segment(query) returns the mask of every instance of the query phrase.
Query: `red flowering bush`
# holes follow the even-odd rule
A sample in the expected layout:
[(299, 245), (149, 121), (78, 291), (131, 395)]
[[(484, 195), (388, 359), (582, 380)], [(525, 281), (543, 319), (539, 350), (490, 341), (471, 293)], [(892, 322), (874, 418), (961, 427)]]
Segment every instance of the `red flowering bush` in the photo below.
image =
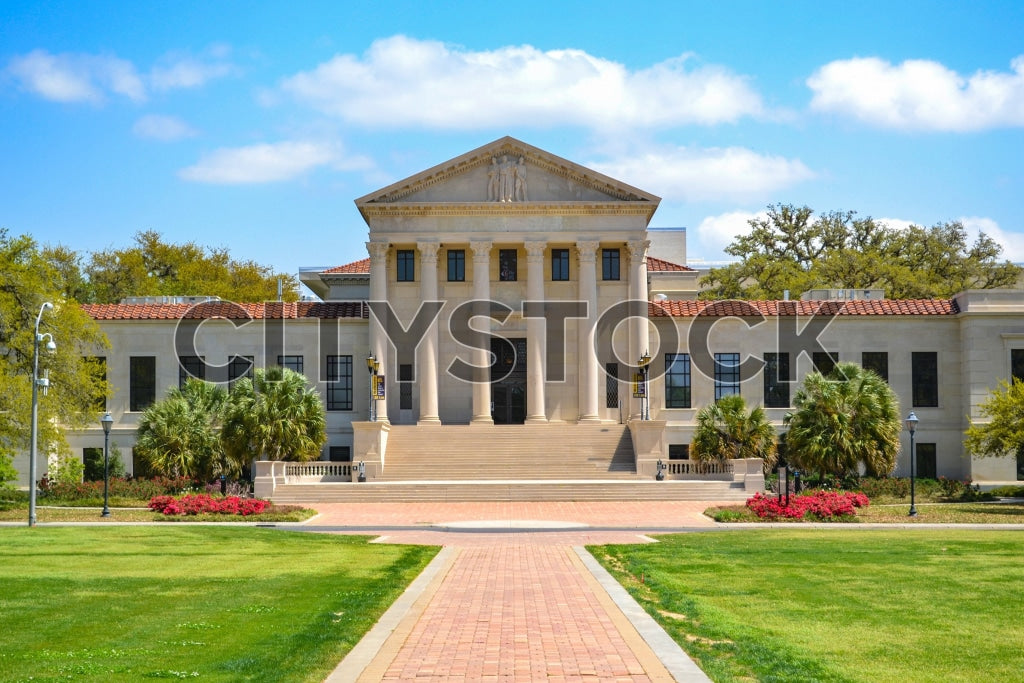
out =
[(187, 495), (177, 498), (170, 496), (157, 496), (152, 498), (148, 506), (152, 510), (167, 515), (184, 515), (217, 514), (248, 516), (262, 513), (271, 505), (269, 501), (260, 499), (240, 498), (236, 496), (229, 496), (224, 498), (214, 497), (207, 494)]
[(867, 507), (869, 503), (868, 497), (862, 493), (825, 491), (819, 491), (809, 494), (790, 496), (788, 506), (784, 496), (781, 503), (777, 497), (757, 493), (746, 502), (746, 507), (760, 518), (773, 520), (781, 518), (794, 519), (805, 519), (808, 515), (814, 519), (827, 520), (854, 516), (856, 508)]

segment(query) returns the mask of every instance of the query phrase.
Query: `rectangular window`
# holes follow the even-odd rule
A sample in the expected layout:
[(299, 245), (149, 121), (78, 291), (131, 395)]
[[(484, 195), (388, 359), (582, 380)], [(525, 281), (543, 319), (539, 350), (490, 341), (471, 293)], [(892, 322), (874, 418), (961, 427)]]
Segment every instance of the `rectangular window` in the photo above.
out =
[(499, 252), (499, 280), (512, 282), (517, 280), (517, 249), (501, 249)]
[(617, 361), (605, 364), (606, 376), (606, 408), (619, 408), (618, 364)]
[(402, 410), (411, 410), (413, 406), (413, 364), (401, 364), (399, 367), (399, 408)]
[(96, 381), (96, 392), (94, 396), (93, 409), (98, 412), (105, 412), (107, 409), (107, 396), (101, 389), (106, 386), (107, 372), (106, 357), (85, 357), (87, 367), (91, 377)]
[(1017, 473), (1016, 478), (1017, 481), (1024, 481), (1024, 449), (1022, 449), (1017, 451), (1016, 458), (1016, 469)]
[(551, 263), (552, 281), (567, 281), (570, 279), (569, 266), (569, 249), (551, 249)]
[(326, 360), (327, 402), (327, 410), (340, 410), (348, 411), (353, 409), (353, 367), (351, 355), (329, 355)]
[(690, 460), (689, 456), (690, 444), (669, 444), (668, 451), (669, 460)]
[(682, 353), (677, 354), (666, 354), (666, 373), (665, 377), (666, 397), (666, 408), (691, 408), (691, 383), (690, 354)]
[(714, 353), (715, 365), (715, 401), (725, 396), (740, 394), (740, 353)]
[(447, 278), (449, 282), (465, 282), (465, 250), (459, 249), (451, 249), (447, 251), (447, 263), (448, 273)]
[(912, 352), (912, 402), (914, 407), (935, 407), (939, 406), (938, 397), (937, 352)]
[(156, 358), (151, 356), (132, 356), (130, 360), (129, 396), (130, 412), (137, 412), (143, 411), (154, 402), (156, 394)]
[(351, 462), (352, 459), (351, 454), (351, 448), (348, 446), (331, 446), (329, 449), (329, 460), (333, 462)]
[(823, 375), (828, 375), (834, 368), (839, 358), (838, 353), (826, 352), (814, 352), (812, 355), (812, 362), (816, 371)]
[(916, 477), (924, 479), (937, 479), (937, 468), (936, 443), (918, 443), (915, 445), (916, 455)]
[(602, 266), (603, 280), (610, 281), (616, 281), (620, 280), (620, 249), (607, 248), (602, 250)]
[(771, 408), (785, 408), (790, 406), (790, 360), (788, 352), (774, 353), (764, 353), (765, 365), (763, 369), (764, 379), (764, 406)]
[(187, 380), (191, 377), (202, 380), (206, 380), (205, 373), (205, 364), (203, 358), (198, 356), (179, 356), (179, 388), (183, 388)]
[(277, 362), (278, 366), (288, 369), (301, 374), (304, 374), (304, 357), (301, 355), (279, 355), (277, 358)]
[(863, 352), (861, 365), (865, 369), (873, 371), (888, 383), (888, 356), (887, 352)]
[(396, 254), (397, 270), (397, 281), (402, 282), (410, 282), (415, 281), (415, 250), (397, 250)]
[(1011, 349), (1011, 377), (1019, 380), (1024, 381), (1024, 349)]
[(254, 360), (253, 356), (241, 356), (235, 355), (230, 358), (228, 365), (228, 373), (229, 391), (237, 381), (243, 378), (247, 378), (252, 379), (254, 375)]

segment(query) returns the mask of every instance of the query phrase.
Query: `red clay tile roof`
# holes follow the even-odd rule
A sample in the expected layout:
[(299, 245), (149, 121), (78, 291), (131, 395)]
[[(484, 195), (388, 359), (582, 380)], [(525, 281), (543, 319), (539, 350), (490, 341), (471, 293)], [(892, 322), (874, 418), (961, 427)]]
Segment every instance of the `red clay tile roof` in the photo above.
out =
[(240, 303), (220, 301), (196, 304), (83, 304), (84, 311), (96, 320), (164, 320), (220, 318), (237, 319), (368, 318), (368, 310), (363, 302), (286, 302)]
[(648, 256), (646, 261), (647, 263), (647, 270), (650, 272), (693, 272), (695, 269), (658, 258), (654, 257)]
[[(361, 260), (323, 270), (321, 274), (327, 275), (332, 274), (368, 274), (370, 271), (370, 259), (366, 258)], [(662, 259), (648, 256), (647, 259), (647, 267), (649, 272), (692, 272), (694, 269)]]
[(951, 315), (960, 312), (954, 301), (946, 299), (882, 300), (829, 301), (673, 301), (649, 302), (649, 317), (692, 317), (700, 315), (722, 317), (765, 316), (786, 316), (790, 315), (811, 316), (819, 313), (850, 316), (893, 315)]
[(347, 264), (330, 268), (322, 271), (322, 274), (369, 274), (370, 270), (370, 259), (367, 258)]

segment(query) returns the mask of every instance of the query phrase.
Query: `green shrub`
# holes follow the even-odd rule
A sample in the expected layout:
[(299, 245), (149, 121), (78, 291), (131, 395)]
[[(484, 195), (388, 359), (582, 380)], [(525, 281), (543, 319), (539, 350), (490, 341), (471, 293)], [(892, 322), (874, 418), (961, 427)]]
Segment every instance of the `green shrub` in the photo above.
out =
[[(131, 479), (111, 478), (109, 482), (109, 493), (110, 497), (147, 501), (156, 496), (167, 495), (179, 495), (195, 489), (198, 485), (191, 479), (183, 477), (175, 478), (155, 477), (151, 479), (137, 478)], [(44, 477), (39, 486), (41, 494), (47, 498), (58, 501), (72, 501), (95, 500), (102, 498), (104, 481), (70, 483), (59, 481), (52, 481)]]
[(995, 497), (1002, 497), (1017, 498), (1024, 497), (1024, 485), (1019, 486), (1011, 485), (1006, 485), (994, 488), (989, 493)]

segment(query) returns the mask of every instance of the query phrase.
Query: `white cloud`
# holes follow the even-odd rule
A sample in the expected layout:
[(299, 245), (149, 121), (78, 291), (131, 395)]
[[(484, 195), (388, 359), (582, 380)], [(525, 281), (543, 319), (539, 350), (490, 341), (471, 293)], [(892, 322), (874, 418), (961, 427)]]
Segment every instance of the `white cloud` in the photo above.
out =
[(592, 162), (587, 165), (606, 174), (650, 191), (668, 200), (696, 201), (707, 200), (743, 200), (762, 199), (784, 188), (814, 177), (814, 173), (798, 159), (762, 155), (744, 148), (710, 148), (664, 147), (605, 162)]
[(696, 259), (714, 260), (735, 259), (724, 252), (725, 248), (739, 236), (749, 233), (750, 229), (749, 221), (756, 218), (763, 218), (768, 215), (763, 211), (756, 212), (735, 211), (704, 218), (696, 228), (687, 231), (689, 241), (688, 254)]
[(227, 57), (225, 46), (219, 46), (209, 52), (215, 61), (207, 61), (187, 55), (170, 55), (163, 60), (163, 64), (153, 67), (149, 76), (152, 87), (156, 90), (161, 91), (182, 88), (192, 88), (201, 86), (213, 79), (224, 77), (235, 72), (235, 67), (223, 59)]
[(977, 237), (979, 233), (983, 232), (1003, 247), (1002, 258), (1008, 259), (1016, 263), (1024, 263), (1024, 234), (1007, 231), (1001, 228), (997, 222), (988, 217), (963, 217), (959, 219), (964, 226), (968, 234), (969, 242), (973, 242)]
[(25, 55), (16, 57), (10, 61), (7, 70), (23, 88), (46, 99), (59, 102), (87, 102), (97, 104), (102, 103), (109, 94), (121, 95), (135, 101), (146, 100), (145, 87), (132, 63), (115, 57), (78, 54), (51, 54), (44, 50), (35, 50)]
[(191, 181), (220, 184), (246, 184), (275, 182), (289, 180), (317, 167), (331, 164), (348, 169), (360, 166), (360, 159), (345, 159), (336, 145), (307, 141), (287, 141), (271, 144), (260, 144), (236, 148), (221, 148), (202, 157), (197, 164), (183, 169), (179, 173), (180, 178)]
[(139, 137), (153, 139), (166, 142), (179, 140), (197, 135), (197, 131), (182, 120), (176, 117), (160, 115), (146, 115), (137, 120), (133, 127), (133, 133)]
[(745, 117), (765, 115), (761, 98), (749, 85), (747, 79), (716, 65), (691, 65), (696, 60), (689, 54), (632, 72), (623, 65), (573, 49), (542, 51), (528, 45), (504, 47), (489, 51), (469, 51), (434, 41), (421, 41), (400, 35), (375, 41), (363, 57), (346, 53), (283, 81), (281, 89), (321, 110), (351, 122), (374, 127), (417, 126), (446, 129), (475, 129), (522, 125), (524, 121), (538, 126), (571, 124), (604, 130), (625, 126), (651, 127), (729, 122)]
[(934, 61), (911, 60), (895, 65), (878, 58), (858, 58), (834, 61), (820, 68), (806, 81), (815, 94), (810, 105), (816, 110), (852, 116), (873, 125), (890, 128), (947, 131), (969, 131), (1008, 126), (1024, 126), (1024, 54), (1011, 61), (1012, 72), (979, 71), (967, 78)]

